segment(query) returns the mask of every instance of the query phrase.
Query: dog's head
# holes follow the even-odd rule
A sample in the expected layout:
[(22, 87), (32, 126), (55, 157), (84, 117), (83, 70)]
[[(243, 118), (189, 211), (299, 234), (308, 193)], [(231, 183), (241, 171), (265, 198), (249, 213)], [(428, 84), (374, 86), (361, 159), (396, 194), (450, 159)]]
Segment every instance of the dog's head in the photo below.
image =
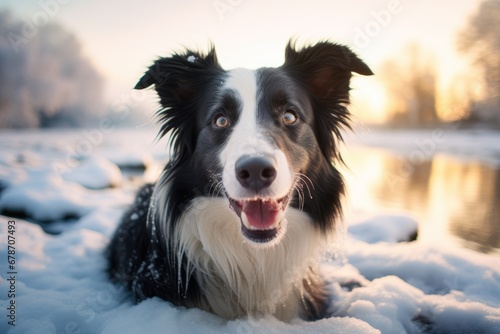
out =
[[(136, 90), (154, 85), (163, 108), (158, 112), (162, 128), (160, 135), (170, 134), (174, 157), (165, 177), (169, 182), (171, 197), (181, 198), (184, 202), (199, 196), (218, 195), (227, 197), (229, 204), (241, 221), (241, 230), (245, 238), (258, 245), (268, 245), (280, 239), (286, 229), (286, 209), (291, 206), (309, 213), (316, 227), (325, 231), (333, 228), (335, 218), (340, 212), (340, 197), (343, 192), (342, 179), (333, 164), (338, 155), (337, 144), (341, 137), (342, 127), (348, 126), (349, 116), (346, 106), (349, 101), (349, 82), (353, 72), (371, 76), (371, 70), (347, 47), (327, 42), (322, 42), (298, 50), (290, 43), (286, 48), (284, 65), (276, 68), (222, 70), (213, 48), (205, 55), (191, 51), (156, 60), (136, 86)], [(177, 211), (182, 203), (177, 199), (171, 199), (170, 210)]]

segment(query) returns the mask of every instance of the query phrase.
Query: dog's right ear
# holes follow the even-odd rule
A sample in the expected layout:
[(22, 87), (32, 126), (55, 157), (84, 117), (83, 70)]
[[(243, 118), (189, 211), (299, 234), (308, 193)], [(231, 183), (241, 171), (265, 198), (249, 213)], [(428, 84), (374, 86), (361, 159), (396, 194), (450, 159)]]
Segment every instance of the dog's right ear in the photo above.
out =
[(199, 94), (200, 87), (201, 83), (214, 76), (224, 71), (219, 64), (214, 46), (212, 46), (208, 53), (205, 55), (196, 51), (188, 50), (181, 54), (175, 54), (171, 57), (161, 58), (157, 59), (154, 63), (137, 83), (134, 88), (137, 89), (143, 89), (154, 85), (155, 89), (160, 97), (160, 102), (163, 107), (172, 107), (171, 103), (179, 103), (188, 102), (190, 98)]
[(196, 142), (196, 122), (192, 121), (196, 119), (196, 111), (202, 107), (206, 97), (211, 93), (210, 88), (219, 81), (224, 72), (217, 59), (215, 48), (212, 46), (209, 52), (205, 55), (195, 51), (187, 50), (182, 54), (174, 54), (173, 56), (156, 60), (136, 85), (134, 89), (142, 89), (153, 86), (159, 96), (161, 108), (156, 113), (161, 128), (158, 135), (160, 138), (170, 133), (170, 142), (179, 159), (194, 152)]

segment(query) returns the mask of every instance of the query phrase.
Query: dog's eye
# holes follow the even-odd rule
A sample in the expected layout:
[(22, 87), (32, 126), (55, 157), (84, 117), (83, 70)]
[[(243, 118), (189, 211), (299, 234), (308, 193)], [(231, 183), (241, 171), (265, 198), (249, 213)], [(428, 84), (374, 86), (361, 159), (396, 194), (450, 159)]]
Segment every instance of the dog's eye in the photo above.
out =
[(287, 125), (289, 125), (294, 124), (297, 120), (298, 118), (295, 112), (289, 110), (285, 112), (282, 117), (282, 122)]
[(214, 125), (219, 128), (225, 128), (229, 126), (230, 124), (228, 118), (222, 115), (217, 115), (214, 120)]

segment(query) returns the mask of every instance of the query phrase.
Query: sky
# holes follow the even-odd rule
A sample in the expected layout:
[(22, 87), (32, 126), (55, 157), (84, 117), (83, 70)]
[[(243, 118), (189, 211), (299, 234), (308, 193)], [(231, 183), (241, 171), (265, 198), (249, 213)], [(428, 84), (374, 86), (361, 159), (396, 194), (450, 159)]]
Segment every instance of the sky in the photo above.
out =
[[(257, 68), (263, 66), (278, 66), (283, 62), (285, 45), (291, 37), (298, 38), (299, 42), (308, 43), (325, 39), (349, 45), (372, 69), (376, 76), (354, 78), (352, 86), (353, 105), (352, 111), (359, 120), (371, 123), (381, 122), (387, 117), (384, 87), (376, 75), (378, 67), (387, 59), (396, 59), (403, 54), (402, 50), (410, 43), (416, 43), (435, 61), (440, 85), (446, 88), (452, 81), (454, 76), (469, 65), (468, 60), (456, 52), (457, 33), (465, 27), (469, 17), (479, 5), (480, 0), (439, 0), (357, 0), (349, 1), (331, 0), (285, 1), (245, 0), (127, 1), (105, 0), (100, 1), (68, 0), (0, 0), (0, 9), (8, 9), (26, 22), (36, 23), (43, 13), (47, 13), (50, 21), (59, 23), (75, 34), (82, 43), (83, 51), (106, 80), (106, 100), (111, 103), (127, 95), (145, 70), (158, 56), (165, 56), (188, 47), (206, 50), (210, 42), (214, 43), (222, 66), (228, 69), (238, 67)], [(154, 96), (148, 95), (141, 100), (142, 106), (154, 103)]]

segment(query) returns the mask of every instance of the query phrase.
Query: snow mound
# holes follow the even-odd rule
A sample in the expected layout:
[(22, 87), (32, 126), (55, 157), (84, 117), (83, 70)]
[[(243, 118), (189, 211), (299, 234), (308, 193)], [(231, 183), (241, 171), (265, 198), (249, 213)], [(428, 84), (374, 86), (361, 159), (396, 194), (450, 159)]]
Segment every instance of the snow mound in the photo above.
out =
[(345, 254), (351, 264), (365, 277), (370, 280), (388, 276), (395, 275), (427, 294), (437, 294), (442, 295), (449, 294), (455, 291), (460, 291), (467, 299), (490, 305), (499, 305), (500, 283), (500, 258), (477, 253), (472, 251), (453, 248), (449, 250), (416, 242), (411, 243), (389, 244), (380, 243), (374, 244), (369, 244), (350, 238), (347, 243)]
[(348, 292), (342, 291), (339, 285), (335, 285), (334, 292), (336, 299), (332, 307), (335, 316), (348, 316), (363, 320), (383, 333), (419, 333), (427, 331), (434, 333), (499, 333), (495, 326), (499, 326), (500, 316), (500, 309), (473, 301), (463, 300), (458, 292), (446, 295), (427, 295), (419, 289), (408, 284), (396, 276), (386, 276), (374, 280), (367, 285), (352, 290)]
[(95, 156), (81, 162), (78, 166), (62, 174), (63, 179), (75, 182), (89, 189), (101, 189), (111, 187), (116, 187), (120, 185), (122, 181), (122, 175), (120, 169), (115, 164), (104, 158)]
[[(30, 219), (42, 223), (52, 223), (77, 219), (100, 207), (104, 211), (123, 207), (130, 202), (133, 194), (122, 189), (105, 189), (98, 191), (88, 189), (77, 183), (64, 180), (59, 173), (54, 172), (52, 168), (27, 168), (23, 170), (11, 168), (11, 169), (0, 170), (0, 186), (6, 187), (0, 193), (0, 214)], [(87, 171), (97, 170), (90, 165), (86, 167)], [(74, 177), (81, 175), (81, 180), (85, 180), (85, 176), (75, 172)], [(3, 182), (3, 177), (11, 177), (7, 181)], [(100, 231), (105, 227), (94, 227)], [(107, 181), (111, 179), (117, 176), (110, 176)], [(104, 177), (99, 181), (104, 181)]]
[(0, 193), (2, 189), (7, 188), (15, 184), (19, 184), (27, 179), (27, 172), (24, 170), (19, 168), (15, 168), (8, 166), (2, 166), (0, 169)]
[(465, 250), (456, 250), (452, 252), (415, 243), (392, 244), (370, 244), (349, 238), (346, 253), (350, 263), (341, 268), (334, 265), (324, 265), (323, 270), (332, 282), (333, 298), (331, 309), (334, 316), (362, 319), (383, 333), (500, 333), (500, 304), (499, 300), (500, 282), (500, 260)]
[(112, 150), (114, 149), (103, 149), (102, 152), (103, 156), (121, 168), (138, 169), (146, 169), (150, 165), (153, 160), (152, 156), (150, 154), (139, 151), (125, 151), (127, 152)]
[(370, 243), (384, 242), (391, 243), (414, 240), (418, 230), (418, 223), (411, 217), (404, 215), (378, 215), (369, 219), (355, 222), (351, 222), (348, 228), (349, 233), (357, 239)]
[(43, 222), (80, 217), (90, 211), (91, 207), (82, 203), (81, 199), (86, 189), (77, 184), (65, 182), (58, 174), (46, 169), (30, 169), (27, 177), (25, 181), (19, 184), (10, 186), (1, 193), (0, 202), (0, 213), (15, 216), (28, 217), (38, 221)]

